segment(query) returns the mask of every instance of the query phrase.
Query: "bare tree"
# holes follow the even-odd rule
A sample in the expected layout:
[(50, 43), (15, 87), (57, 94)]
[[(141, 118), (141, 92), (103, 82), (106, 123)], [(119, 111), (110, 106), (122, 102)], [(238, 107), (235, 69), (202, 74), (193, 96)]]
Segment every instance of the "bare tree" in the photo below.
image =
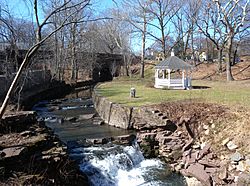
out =
[(241, 28), (242, 28), (245, 22), (250, 9), (249, 8), (249, 0), (232, 0), (224, 1), (214, 0), (212, 1), (216, 4), (218, 13), (218, 17), (220, 21), (224, 26), (224, 28), (222, 31), (225, 36), (226, 44), (227, 56), (226, 71), (227, 77), (227, 81), (231, 81), (234, 80), (231, 70), (232, 61), (231, 56), (232, 58), (232, 48), (234, 39), (237, 34), (241, 32)]
[[(76, 16), (81, 11), (85, 8), (90, 5), (90, 0), (85, 0), (77, 2), (76, 3), (72, 0), (66, 0), (53, 10), (41, 21), (39, 17), (38, 10), (38, 2), (39, 1), (35, 0), (33, 2), (33, 6), (36, 23), (36, 43), (28, 50), (22, 63), (14, 79), (11, 84), (10, 88), (9, 88), (7, 93), (0, 110), (0, 120), (4, 114), (12, 93), (17, 85), (22, 73), (29, 65), (31, 61), (32, 56), (34, 56), (40, 47), (54, 34), (62, 28), (67, 25), (69, 25), (75, 23), (74, 18), (72, 21), (72, 18)], [(52, 23), (51, 18), (57, 13), (65, 10), (69, 10), (70, 8), (70, 14), (69, 14), (65, 17), (62, 23), (56, 28), (51, 31), (45, 35), (43, 37), (43, 29), (45, 29), (47, 25)], [(77, 20), (80, 21), (85, 21), (87, 20), (81, 19)]]
[[(128, 24), (128, 22), (121, 19), (122, 16), (118, 10), (112, 9), (114, 10), (110, 10), (112, 18), (112, 19), (105, 20), (103, 23), (104, 24), (106, 28), (104, 30), (100, 30), (100, 32), (104, 31), (106, 36), (107, 34), (109, 39), (104, 42), (102, 39), (102, 43), (106, 43), (106, 47), (109, 42), (109, 46), (115, 49), (115, 53), (123, 55), (124, 67), (124, 74), (129, 77), (129, 66), (130, 66), (128, 55), (132, 54), (131, 53), (130, 44), (132, 30), (130, 24)], [(104, 38), (102, 37), (102, 33), (101, 36), (103, 40)]]
[[(175, 27), (175, 31), (177, 34), (177, 42), (180, 44), (177, 44), (180, 55), (183, 59), (185, 59), (187, 54), (187, 50), (190, 45), (190, 41), (191, 42), (192, 56), (194, 56), (194, 43), (193, 39), (195, 30), (196, 29), (195, 22), (199, 16), (199, 10), (201, 5), (201, 1), (199, 0), (189, 0), (185, 2), (184, 1), (181, 8), (176, 14), (175, 18), (172, 21)], [(176, 49), (175, 52), (177, 52)]]
[(198, 20), (197, 18), (196, 23), (198, 27), (200, 32), (207, 38), (212, 41), (216, 48), (218, 53), (218, 72), (221, 73), (222, 73), (222, 53), (225, 48), (226, 42), (226, 38), (224, 32), (223, 34), (224, 26), (224, 25), (220, 23), (219, 16), (218, 18), (218, 13), (216, 5), (214, 4), (209, 0), (203, 3), (202, 12), (203, 17), (202, 15)]
[(171, 32), (170, 25), (171, 21), (180, 9), (182, 5), (182, 2), (173, 1), (169, 0), (152, 0), (152, 2), (150, 5), (148, 10), (150, 14), (154, 17), (154, 21), (153, 21), (147, 24), (160, 32), (161, 37), (157, 37), (156, 34), (153, 34), (149, 32), (149, 35), (157, 40), (161, 43), (162, 47), (162, 53), (163, 51), (165, 58), (168, 52), (166, 49), (167, 37), (170, 33)]
[(146, 43), (147, 29), (148, 23), (150, 20), (151, 19), (149, 13), (149, 7), (152, 2), (153, 1), (147, 0), (126, 0), (123, 2), (123, 6), (125, 7), (129, 7), (131, 8), (127, 9), (126, 10), (122, 16), (123, 19), (127, 21), (137, 30), (138, 30), (141, 35), (141, 43), (142, 41), (141, 48), (141, 65), (140, 74), (141, 78), (144, 78), (145, 57), (146, 47)]

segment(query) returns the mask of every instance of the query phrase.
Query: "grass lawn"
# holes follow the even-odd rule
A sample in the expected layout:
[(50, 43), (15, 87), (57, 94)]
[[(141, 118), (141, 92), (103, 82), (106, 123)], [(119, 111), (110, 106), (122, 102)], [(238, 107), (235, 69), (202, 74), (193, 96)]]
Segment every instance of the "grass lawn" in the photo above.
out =
[[(104, 83), (98, 86), (97, 91), (100, 95), (107, 97), (110, 101), (123, 104), (130, 106), (138, 106), (154, 104), (171, 101), (184, 100), (195, 100), (214, 103), (225, 104), (231, 106), (242, 106), (250, 108), (250, 81), (236, 81), (230, 82), (193, 80), (192, 83), (193, 86), (206, 86), (211, 88), (203, 89), (181, 90), (168, 90), (156, 89), (152, 87), (154, 81), (151, 77), (147, 77), (143, 80), (135, 77), (133, 78), (128, 77), (124, 78), (124, 77), (112, 81)], [(129, 96), (130, 88), (132, 87), (136, 88), (136, 98), (130, 98)]]

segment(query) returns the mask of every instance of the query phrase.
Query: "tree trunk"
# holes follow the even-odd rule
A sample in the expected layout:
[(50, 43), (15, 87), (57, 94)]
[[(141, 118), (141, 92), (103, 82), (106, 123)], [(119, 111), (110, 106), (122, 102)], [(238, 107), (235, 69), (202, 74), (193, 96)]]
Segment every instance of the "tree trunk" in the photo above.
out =
[[(189, 31), (187, 36), (186, 41), (184, 45), (186, 46), (184, 46), (183, 55), (183, 59), (185, 60), (187, 55), (187, 51), (189, 43), (189, 39), (190, 37), (191, 31)], [(183, 34), (182, 33), (183, 40), (184, 40)], [(183, 43), (184, 43), (185, 42), (183, 42)]]
[(166, 42), (164, 30), (163, 22), (160, 22), (161, 34), (162, 40), (161, 38), (162, 50), (164, 51), (162, 51), (164, 55), (164, 58), (168, 57), (165, 55), (167, 55), (166, 52)]
[(143, 30), (142, 35), (142, 46), (141, 61), (141, 69), (140, 74), (141, 78), (144, 78), (144, 74), (145, 60), (145, 50), (146, 34), (146, 25), (147, 27), (146, 22), (146, 17), (144, 16)]
[(76, 24), (74, 24), (73, 23), (71, 32), (72, 36), (72, 40), (71, 51), (71, 80), (76, 80), (76, 46), (75, 48), (76, 40)]
[(231, 64), (232, 59), (231, 61), (232, 44), (233, 36), (230, 36), (227, 43), (227, 52), (228, 58), (227, 62), (226, 67), (227, 81), (233, 81), (234, 79), (232, 75), (231, 66), (232, 62)]
[(234, 51), (233, 57), (232, 66), (236, 64), (236, 60), (238, 48), (238, 44), (237, 42), (236, 47)]
[(33, 49), (28, 51), (21, 65), (16, 74), (6, 95), (2, 105), (0, 109), (0, 120), (1, 120), (4, 114), (6, 109), (11, 96), (11, 95), (15, 89), (20, 78), (23, 70), (27, 67), (30, 62), (31, 57), (33, 56), (40, 46), (41, 45), (38, 45), (33, 48)]
[(191, 43), (192, 55), (194, 63), (194, 66), (198, 65), (196, 63), (196, 58), (194, 48), (194, 41), (193, 34), (194, 36), (193, 31), (193, 27), (192, 25), (192, 29), (191, 33), (192, 31), (191, 36)]
[[(167, 57), (166, 48), (165, 38), (162, 38), (162, 46), (164, 57), (165, 59)], [(166, 37), (164, 35), (163, 33), (163, 37)]]
[(208, 64), (209, 49), (209, 46), (208, 39), (206, 36), (206, 60)]
[(218, 72), (221, 73), (222, 73), (222, 56), (223, 48), (217, 48), (218, 52)]
[(127, 60), (126, 54), (123, 54), (124, 66), (125, 74), (124, 72), (125, 76), (129, 76), (129, 72)]
[[(55, 67), (54, 67), (52, 79), (55, 77), (58, 79), (59, 78), (55, 76), (59, 75), (58, 71), (59, 69), (59, 62), (58, 53), (59, 55), (58, 48), (59, 48), (58, 45), (58, 39), (57, 34), (56, 32), (54, 37), (55, 41), (54, 51), (55, 55)], [(52, 67), (52, 64), (51, 65)]]

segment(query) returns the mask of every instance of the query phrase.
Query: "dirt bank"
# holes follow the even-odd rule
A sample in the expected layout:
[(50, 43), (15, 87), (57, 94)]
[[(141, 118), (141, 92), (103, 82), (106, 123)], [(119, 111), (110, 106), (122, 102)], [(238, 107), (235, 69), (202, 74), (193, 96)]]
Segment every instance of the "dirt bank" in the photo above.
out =
[(250, 184), (250, 137), (249, 112), (243, 109), (236, 111), (221, 105), (202, 103), (191, 101), (183, 101), (181, 102), (171, 102), (147, 107), (148, 110), (152, 112), (153, 117), (158, 117), (166, 121), (165, 125), (154, 127), (148, 127), (142, 126), (138, 132), (138, 140), (145, 153), (149, 156), (160, 157), (170, 164), (173, 170), (179, 172), (185, 176), (190, 176), (195, 177), (204, 185), (222, 185), (237, 184), (239, 185)]

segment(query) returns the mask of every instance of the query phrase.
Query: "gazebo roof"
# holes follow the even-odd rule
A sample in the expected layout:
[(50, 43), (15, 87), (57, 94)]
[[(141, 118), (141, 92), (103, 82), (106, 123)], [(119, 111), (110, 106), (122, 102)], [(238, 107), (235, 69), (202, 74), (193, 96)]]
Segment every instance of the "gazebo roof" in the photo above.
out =
[(187, 63), (179, 58), (175, 56), (171, 56), (167, 58), (155, 66), (156, 69), (168, 69), (179, 70), (177, 69), (183, 70), (187, 70), (192, 68), (193, 66)]

